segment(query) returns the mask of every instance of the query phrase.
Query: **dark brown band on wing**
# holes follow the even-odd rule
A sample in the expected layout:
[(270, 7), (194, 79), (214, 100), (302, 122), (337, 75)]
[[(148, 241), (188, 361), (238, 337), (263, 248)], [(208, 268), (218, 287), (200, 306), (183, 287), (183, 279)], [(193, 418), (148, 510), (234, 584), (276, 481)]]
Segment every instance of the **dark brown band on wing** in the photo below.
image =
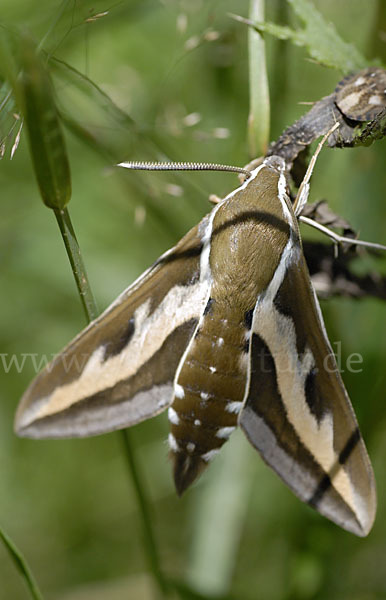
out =
[(109, 340), (106, 344), (104, 348), (104, 353), (103, 360), (104, 362), (109, 359), (121, 353), (122, 350), (127, 346), (134, 334), (135, 330), (135, 320), (133, 317), (129, 319), (126, 329), (123, 329), (122, 333), (116, 341)]
[(340, 453), (338, 458), (339, 464), (344, 465), (348, 460), (350, 456), (361, 439), (361, 435), (358, 426), (353, 432), (347, 441), (343, 449)]
[[(192, 334), (197, 324), (197, 319), (190, 319), (172, 332), (165, 340), (159, 349), (137, 372), (127, 379), (121, 381), (113, 386), (81, 400), (62, 411), (36, 420), (35, 424), (48, 429), (50, 428), (50, 423), (56, 424), (59, 418), (73, 422), (87, 413), (100, 408), (118, 404), (133, 397), (140, 392), (145, 392), (150, 389), (173, 381), (174, 375), (181, 357)], [(179, 353), (176, 348), (180, 349)]]
[(315, 491), (311, 497), (307, 502), (311, 506), (317, 510), (326, 492), (331, 488), (332, 484), (330, 476), (327, 474), (325, 474), (320, 481)]
[(201, 253), (203, 248), (203, 244), (201, 242), (189, 248), (182, 250), (176, 249), (172, 252), (167, 253), (166, 255), (160, 258), (156, 261), (155, 265), (162, 264), (169, 264), (179, 260), (185, 260), (199, 257)]
[[(313, 306), (310, 305), (310, 292), (307, 288), (308, 283), (301, 285), (299, 279), (302, 269), (307, 269), (303, 260), (299, 265), (290, 266), (287, 270), (286, 274), (273, 302), (275, 307), (282, 315), (291, 320), (295, 329), (296, 339), (296, 345), (298, 356), (302, 357), (307, 350), (311, 349), (314, 357), (316, 358), (313, 340), (309, 335), (307, 328), (305, 326), (306, 319), (304, 313), (313, 310)], [(318, 380), (323, 375), (319, 372), (318, 367), (314, 367), (310, 371), (307, 376), (305, 384), (305, 392), (306, 400), (311, 412), (320, 424), (323, 419), (328, 409), (328, 398), (324, 397), (322, 393), (323, 388)], [(294, 303), (293, 292), (294, 288), (299, 297)], [(303, 279), (308, 281), (309, 276), (307, 270)]]
[(306, 402), (309, 408), (311, 413), (316, 419), (320, 423), (325, 415), (326, 411), (326, 403), (318, 385), (318, 367), (313, 367), (308, 374), (305, 381), (305, 396)]
[(339, 455), (337, 463), (331, 470), (330, 474), (325, 474), (318, 485), (314, 493), (307, 503), (316, 508), (317, 508), (328, 489), (333, 485), (332, 481), (335, 475), (348, 460), (361, 438), (359, 428), (356, 428), (351, 435)]
[(296, 289), (298, 294), (300, 294), (301, 290), (294, 279), (297, 274), (295, 269), (288, 268), (282, 283), (274, 299), (273, 303), (276, 309), (284, 316), (291, 319), (295, 326), (297, 350), (299, 356), (302, 356), (306, 348), (307, 340), (307, 332), (301, 325), (303, 320), (301, 312), (307, 309), (307, 303), (305, 306), (301, 301), (301, 297), (294, 303), (293, 290)]
[[(348, 440), (340, 454), (336, 466), (327, 474), (305, 446), (287, 417), (286, 410), (278, 386), (274, 359), (266, 343), (261, 337), (254, 333), (251, 340), (251, 376), (250, 387), (246, 405), (250, 409), (254, 411), (272, 432), (278, 446), (307, 472), (312, 475), (312, 479), (319, 482), (309, 498), (302, 498), (315, 508), (318, 508), (323, 500), (326, 493), (336, 502), (345, 507), (348, 513), (352, 514), (352, 510), (341, 495), (337, 492), (333, 485), (333, 478), (336, 473), (348, 459), (360, 438), (356, 429)], [(285, 481), (297, 494), (298, 492), (296, 484), (289, 479)], [(275, 471), (275, 464), (271, 464), (268, 457), (267, 462)]]
[(278, 445), (290, 456), (303, 465), (309, 471), (313, 473), (320, 479), (325, 475), (323, 470), (302, 442), (288, 418), (284, 403), (279, 390), (275, 362), (267, 344), (259, 335), (253, 332), (251, 340), (251, 370), (250, 387), (246, 404), (264, 421), (274, 434)]

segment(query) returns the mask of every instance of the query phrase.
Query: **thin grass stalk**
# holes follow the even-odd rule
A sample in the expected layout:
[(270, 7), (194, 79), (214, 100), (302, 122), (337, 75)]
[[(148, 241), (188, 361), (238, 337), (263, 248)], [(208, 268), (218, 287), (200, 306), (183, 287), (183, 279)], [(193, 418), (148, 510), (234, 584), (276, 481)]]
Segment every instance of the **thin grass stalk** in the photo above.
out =
[[(249, 78), (249, 99), (250, 105), (248, 121), (248, 135), (249, 151), (251, 158), (265, 154), (268, 148), (270, 127), (270, 104), (268, 80), (266, 68), (265, 42), (261, 34), (250, 27), (248, 28)], [(249, 17), (252, 22), (260, 22), (264, 21), (265, 13), (265, 0), (250, 0)]]
[(98, 315), (98, 309), (90, 285), (81, 254), (80, 249), (70, 218), (67, 208), (54, 210), (57, 221), (71, 266), (79, 295), (86, 318), (88, 322), (94, 320)]
[[(126, 429), (118, 433), (121, 437), (130, 474), (140, 515), (144, 544), (144, 549), (150, 572), (151, 572), (163, 597), (167, 595), (167, 584), (160, 565), (160, 558), (151, 521), (149, 506), (131, 445), (129, 433)], [(68, 210), (64, 209), (54, 211), (60, 229), (84, 311), (89, 323), (97, 317), (98, 311), (88, 278), (77, 239), (72, 224)]]
[(33, 600), (43, 600), (43, 597), (39, 589), (31, 570), (30, 569), (25, 558), (5, 532), (0, 527), (0, 537), (16, 567), (23, 577)]

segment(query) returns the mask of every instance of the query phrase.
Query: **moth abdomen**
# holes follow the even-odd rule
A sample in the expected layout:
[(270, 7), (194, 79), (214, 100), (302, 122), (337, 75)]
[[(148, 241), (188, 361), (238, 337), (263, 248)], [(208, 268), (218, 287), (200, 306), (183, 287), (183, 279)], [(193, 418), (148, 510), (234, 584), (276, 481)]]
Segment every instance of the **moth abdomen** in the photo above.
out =
[(245, 331), (242, 314), (229, 314), (222, 309), (217, 302), (212, 301), (210, 310), (203, 317), (179, 369), (175, 384), (175, 395), (169, 411), (170, 430), (169, 443), (174, 464), (174, 477), (178, 493), (182, 493), (196, 478), (216, 455), (237, 426), (238, 415), (241, 409), (245, 389), (246, 377), (245, 361), (241, 359), (244, 355)]
[(202, 472), (213, 458), (217, 455), (221, 448), (237, 425), (237, 415), (229, 414), (231, 425), (220, 427), (214, 424), (203, 423), (196, 414), (188, 419), (177, 417), (177, 413), (173, 413), (173, 407), (169, 407), (169, 419), (171, 423), (169, 438), (170, 455), (174, 463), (174, 480), (177, 491), (180, 496), (194, 481)]

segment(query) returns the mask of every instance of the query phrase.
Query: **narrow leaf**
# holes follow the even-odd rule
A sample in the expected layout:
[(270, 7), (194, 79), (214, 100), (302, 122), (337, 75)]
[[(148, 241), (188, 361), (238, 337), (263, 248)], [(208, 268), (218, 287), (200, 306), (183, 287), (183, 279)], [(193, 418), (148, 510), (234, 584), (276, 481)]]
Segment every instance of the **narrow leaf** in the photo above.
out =
[(69, 164), (50, 77), (42, 60), (41, 54), (37, 52), (35, 45), (29, 37), (24, 36), (21, 41), (21, 64), (22, 72), (17, 84), (18, 97), (24, 115), (25, 125), (28, 132), (30, 151), (35, 172), (43, 201), (48, 207), (55, 209), (63, 209), (70, 200), (71, 192), (71, 184)]
[[(201, 492), (199, 502), (195, 508), (192, 517), (194, 535), (192, 539), (188, 575), (188, 581), (199, 593), (206, 594), (211, 597), (217, 597), (228, 593), (239, 547), (239, 538), (244, 524), (251, 484), (251, 477), (250, 464), (247, 459), (248, 449), (241, 436), (235, 435), (232, 440), (232, 444), (222, 449), (222, 453), (217, 459), (216, 464), (212, 465), (212, 473)], [(237, 470), (237, 480), (236, 485), (232, 474)]]
[(23, 577), (33, 599), (36, 600), (44, 600), (39, 590), (37, 585), (24, 557), (4, 531), (0, 527), (0, 538), (8, 552), (16, 567)]

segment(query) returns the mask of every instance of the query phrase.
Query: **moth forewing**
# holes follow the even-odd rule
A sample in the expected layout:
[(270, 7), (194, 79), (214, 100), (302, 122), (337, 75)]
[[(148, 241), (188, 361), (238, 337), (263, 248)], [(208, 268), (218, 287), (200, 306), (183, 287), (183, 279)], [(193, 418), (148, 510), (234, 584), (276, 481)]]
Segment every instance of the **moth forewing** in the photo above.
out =
[(313, 290), (296, 228), (283, 254), (272, 281), (262, 296), (257, 301), (252, 324), (248, 379), (244, 406), (239, 419), (240, 425), (253, 445), (257, 448), (268, 465), (274, 469), (300, 499), (307, 502), (322, 514), (346, 529), (360, 536), (368, 534), (375, 518), (376, 496), (373, 472), (352, 408), (328, 340), (319, 305)]
[(201, 231), (205, 226), (206, 219), (193, 229), (173, 248), (160, 257), (156, 263), (135, 282), (98, 318), (81, 333), (38, 375), (24, 394), (16, 415), (15, 428), (18, 435), (40, 438), (80, 437), (98, 434), (135, 424), (164, 410), (171, 402), (174, 375), (181, 356), (203, 310), (207, 291), (207, 282), (200, 280)]

